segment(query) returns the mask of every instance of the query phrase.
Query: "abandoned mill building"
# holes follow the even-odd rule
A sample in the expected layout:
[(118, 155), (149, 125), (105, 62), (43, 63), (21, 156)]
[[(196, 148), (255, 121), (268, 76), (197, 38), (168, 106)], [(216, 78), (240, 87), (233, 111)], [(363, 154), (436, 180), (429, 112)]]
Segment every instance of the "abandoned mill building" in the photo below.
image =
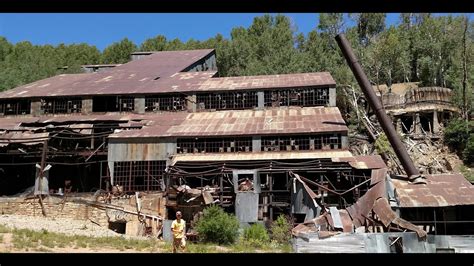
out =
[[(343, 209), (352, 206), (387, 176), (387, 168), (380, 156), (353, 156), (348, 150), (348, 129), (336, 104), (336, 84), (329, 72), (229, 77), (219, 77), (214, 49), (181, 51), (139, 52), (132, 54), (130, 62), (118, 65), (87, 65), (82, 74), (64, 74), (41, 80), (0, 93), (0, 196), (0, 212), (72, 217), (78, 219), (91, 219), (100, 224), (127, 234), (154, 234), (169, 237), (166, 226), (178, 208), (186, 221), (191, 221), (206, 205), (217, 204), (236, 214), (241, 223), (270, 222), (280, 214), (291, 215), (298, 224), (328, 213), (324, 208)], [(388, 188), (391, 208), (408, 221), (416, 221), (425, 229), (432, 224), (433, 208), (452, 207), (451, 212), (435, 211), (437, 218), (449, 223), (462, 214), (454, 206), (474, 204), (471, 185), (462, 183), (468, 191), (452, 195), (463, 176), (446, 174), (449, 180), (444, 188), (454, 188), (447, 194), (437, 194), (438, 185), (428, 186), (422, 195), (434, 195), (418, 201), (407, 181), (384, 182)], [(447, 234), (450, 227), (445, 223), (443, 232)], [(408, 211), (413, 207), (422, 207), (416, 212)], [(390, 231), (387, 224), (380, 231)], [(241, 185), (246, 182), (250, 185), (242, 189)], [(438, 197), (446, 197), (440, 204)], [(432, 178), (433, 182), (442, 182), (436, 178)]]

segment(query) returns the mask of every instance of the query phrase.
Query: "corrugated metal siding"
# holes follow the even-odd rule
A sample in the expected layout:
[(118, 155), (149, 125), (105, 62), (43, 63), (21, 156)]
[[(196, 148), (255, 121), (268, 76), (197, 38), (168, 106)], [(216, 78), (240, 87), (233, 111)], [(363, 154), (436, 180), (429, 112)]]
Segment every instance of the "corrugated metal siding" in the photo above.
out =
[(108, 151), (108, 161), (140, 161), (163, 160), (167, 160), (170, 155), (170, 150), (175, 151), (176, 147), (175, 143), (160, 142), (158, 143), (110, 143)]

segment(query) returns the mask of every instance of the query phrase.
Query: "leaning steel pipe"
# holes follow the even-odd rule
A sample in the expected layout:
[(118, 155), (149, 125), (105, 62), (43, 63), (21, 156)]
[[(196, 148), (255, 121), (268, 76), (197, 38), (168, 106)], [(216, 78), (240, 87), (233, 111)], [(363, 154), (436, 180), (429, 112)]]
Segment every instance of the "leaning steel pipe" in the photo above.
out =
[(344, 34), (340, 34), (335, 37), (339, 47), (342, 52), (361, 88), (371, 107), (374, 111), (378, 120), (403, 167), (409, 179), (413, 180), (421, 177), (420, 171), (416, 168), (400, 138), (399, 138), (390, 118), (386, 113), (380, 101), (373, 90), (371, 85), (351, 47)]

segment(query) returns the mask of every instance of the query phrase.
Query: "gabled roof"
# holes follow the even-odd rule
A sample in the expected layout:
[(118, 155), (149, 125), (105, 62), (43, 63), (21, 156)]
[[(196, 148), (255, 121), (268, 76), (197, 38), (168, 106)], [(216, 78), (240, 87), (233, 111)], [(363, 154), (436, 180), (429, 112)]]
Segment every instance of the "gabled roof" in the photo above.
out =
[[(107, 71), (87, 74), (71, 74), (61, 75), (41, 80), (28, 84), (0, 93), (0, 98), (18, 98), (50, 96), (69, 96), (92, 95), (110, 95), (129, 94), (152, 93), (159, 92), (160, 84), (167, 84), (175, 82), (177, 74), (198, 61), (213, 53), (214, 49), (170, 51), (157, 52), (143, 58), (117, 66)], [(208, 78), (211, 73), (206, 73)]]
[(326, 72), (254, 76), (224, 77), (220, 78), (216, 77), (217, 71), (190, 72), (183, 72), (201, 59), (211, 56), (216, 52), (212, 49), (195, 50), (146, 52), (147, 56), (124, 64), (120, 64), (105, 71), (101, 72), (78, 74), (63, 74), (26, 84), (0, 93), (0, 99), (19, 98), (52, 97), (64, 97), (106, 95), (147, 94), (197, 92), (239, 90), (246, 90), (284, 88), (326, 87), (335, 86), (335, 82), (330, 73)]

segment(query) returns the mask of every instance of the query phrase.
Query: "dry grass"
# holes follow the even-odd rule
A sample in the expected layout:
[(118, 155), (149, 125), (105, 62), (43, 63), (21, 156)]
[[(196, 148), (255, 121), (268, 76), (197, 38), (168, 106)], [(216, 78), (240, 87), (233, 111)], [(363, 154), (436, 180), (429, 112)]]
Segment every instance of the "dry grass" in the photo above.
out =
[[(172, 253), (172, 244), (155, 239), (127, 239), (123, 237), (99, 237), (97, 238), (85, 236), (72, 236), (51, 232), (44, 230), (40, 231), (36, 231), (25, 229), (11, 229), (4, 226), (0, 225), (0, 233), (12, 233), (12, 238), (13, 250), (10, 252), (54, 252), (58, 249), (69, 249), (73, 252), (86, 249), (89, 252), (95, 252), (103, 250), (108, 250), (126, 252)], [(221, 246), (209, 243), (188, 243), (185, 253), (236, 253), (291, 252), (291, 245), (280, 245), (273, 243), (256, 248), (241, 241), (233, 245)], [(0, 241), (4, 237), (0, 235)]]

